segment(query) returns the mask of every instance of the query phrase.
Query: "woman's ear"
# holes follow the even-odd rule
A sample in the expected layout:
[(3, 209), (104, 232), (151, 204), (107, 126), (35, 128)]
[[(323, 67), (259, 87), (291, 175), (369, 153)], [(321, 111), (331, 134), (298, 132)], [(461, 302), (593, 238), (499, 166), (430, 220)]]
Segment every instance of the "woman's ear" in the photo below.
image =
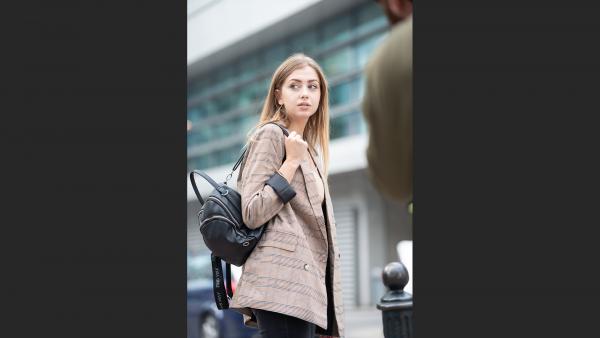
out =
[(275, 96), (278, 104), (280, 105), (284, 104), (281, 101), (281, 91), (279, 89), (275, 89)]

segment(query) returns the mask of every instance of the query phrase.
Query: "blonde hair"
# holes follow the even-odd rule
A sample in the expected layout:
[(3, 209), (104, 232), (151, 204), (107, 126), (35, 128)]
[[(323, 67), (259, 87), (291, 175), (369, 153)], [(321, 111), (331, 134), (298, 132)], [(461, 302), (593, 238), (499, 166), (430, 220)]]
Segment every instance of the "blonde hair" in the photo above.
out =
[(317, 143), (320, 147), (323, 161), (324, 176), (327, 177), (329, 156), (329, 111), (328, 86), (324, 73), (319, 65), (311, 58), (302, 53), (298, 53), (290, 56), (276, 69), (272, 77), (268, 92), (260, 115), (259, 123), (248, 132), (248, 137), (253, 134), (256, 129), (268, 122), (283, 122), (286, 126), (289, 125), (289, 119), (278, 103), (275, 91), (281, 90), (284, 82), (295, 70), (308, 66), (312, 67), (316, 72), (319, 79), (321, 94), (319, 104), (317, 110), (308, 120), (305, 128), (303, 137), (313, 151), (317, 148)]

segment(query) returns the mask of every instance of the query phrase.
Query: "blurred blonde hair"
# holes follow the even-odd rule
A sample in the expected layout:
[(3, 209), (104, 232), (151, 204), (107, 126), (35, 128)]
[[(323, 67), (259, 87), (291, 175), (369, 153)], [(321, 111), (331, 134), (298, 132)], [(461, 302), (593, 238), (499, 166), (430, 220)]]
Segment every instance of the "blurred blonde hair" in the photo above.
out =
[(275, 90), (281, 90), (284, 82), (295, 70), (308, 66), (312, 67), (316, 72), (319, 79), (321, 94), (319, 104), (317, 110), (309, 119), (304, 130), (303, 138), (307, 141), (309, 148), (315, 151), (318, 143), (320, 147), (323, 163), (324, 176), (327, 177), (328, 173), (329, 151), (329, 114), (328, 85), (323, 71), (316, 61), (302, 53), (298, 53), (290, 56), (276, 69), (272, 77), (268, 92), (260, 115), (259, 123), (248, 132), (248, 138), (252, 135), (256, 129), (268, 122), (282, 122), (285, 126), (289, 125), (288, 117), (278, 104)]

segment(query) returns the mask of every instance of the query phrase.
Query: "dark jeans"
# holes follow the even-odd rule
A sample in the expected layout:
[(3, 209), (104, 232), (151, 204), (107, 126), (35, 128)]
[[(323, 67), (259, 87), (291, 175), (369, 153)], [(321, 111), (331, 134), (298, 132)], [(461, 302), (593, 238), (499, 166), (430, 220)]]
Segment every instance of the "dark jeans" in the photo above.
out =
[(262, 338), (315, 338), (315, 324), (303, 320), (298, 318), (274, 312), (264, 310), (252, 309), (257, 319), (260, 334)]

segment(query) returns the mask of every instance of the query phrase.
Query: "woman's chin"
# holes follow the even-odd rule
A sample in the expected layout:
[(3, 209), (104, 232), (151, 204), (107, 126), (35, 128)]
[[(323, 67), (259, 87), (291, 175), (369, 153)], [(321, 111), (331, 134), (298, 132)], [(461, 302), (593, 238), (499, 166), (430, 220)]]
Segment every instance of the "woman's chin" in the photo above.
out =
[(307, 119), (311, 117), (315, 112), (312, 112), (308, 110), (299, 110), (292, 114), (293, 117), (301, 119)]

